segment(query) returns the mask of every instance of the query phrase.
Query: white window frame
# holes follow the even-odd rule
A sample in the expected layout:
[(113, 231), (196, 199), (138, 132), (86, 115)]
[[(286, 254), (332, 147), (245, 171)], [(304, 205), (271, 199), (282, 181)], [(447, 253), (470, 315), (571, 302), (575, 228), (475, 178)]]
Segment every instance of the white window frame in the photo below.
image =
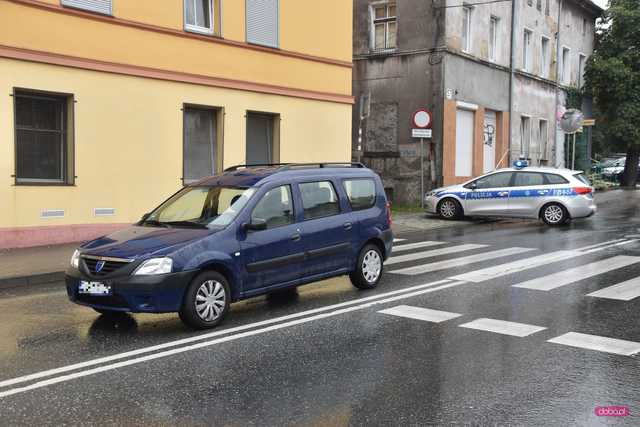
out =
[[(521, 134), (520, 149), (520, 155), (528, 158), (530, 157), (532, 128), (531, 124), (532, 120), (532, 116), (524, 114), (521, 114), (520, 125)], [(525, 147), (525, 142), (524, 138), (525, 136), (525, 132), (523, 132), (523, 124), (525, 118), (528, 124), (528, 130), (527, 143)], [(526, 147), (526, 152), (525, 150)]]
[[(391, 1), (384, 1), (382, 2), (377, 2), (369, 4), (370, 26), (370, 50), (379, 52), (384, 51), (393, 51), (397, 49), (398, 20), (397, 17), (397, 2)], [(375, 29), (376, 23), (385, 23), (385, 46), (381, 48), (376, 48), (376, 38)], [(383, 6), (388, 9), (391, 6), (395, 6), (396, 10), (396, 16), (381, 18), (376, 19), (375, 14), (375, 9)], [(388, 33), (389, 35), (388, 24), (389, 22), (394, 22), (396, 26), (396, 42), (394, 47), (387, 47), (388, 43)], [(375, 22), (380, 21), (382, 22)]]
[[(540, 65), (541, 66), (540, 75), (544, 78), (548, 78), (550, 73), (550, 51), (551, 41), (549, 37), (543, 35), (541, 36), (540, 57), (541, 60)], [(546, 50), (545, 47), (545, 41), (546, 43)]]
[[(462, 42), (463, 40), (462, 50), (463, 52), (470, 53), (472, 49), (472, 41), (471, 37), (472, 33), (472, 25), (473, 21), (472, 17), (473, 11), (473, 7), (468, 5), (463, 5), (462, 10)], [(465, 31), (465, 23), (466, 25), (466, 34)]]
[[(215, 4), (215, 0), (202, 0), (204, 1), (208, 1), (209, 5), (210, 17), (210, 28), (202, 27), (196, 25), (192, 25), (188, 23), (187, 10), (187, 2), (195, 2), (200, 0), (183, 0), (183, 5), (184, 27), (186, 31), (202, 34), (210, 35), (214, 34), (215, 28), (215, 13), (214, 8)], [(196, 9), (194, 3), (194, 11)]]
[(491, 14), (490, 18), (489, 35), (489, 59), (494, 62), (497, 62), (498, 58), (500, 45), (499, 44), (499, 39), (498, 34), (500, 22), (500, 18)]
[[(528, 72), (532, 72), (532, 54), (533, 42), (532, 44), (533, 36), (533, 31), (530, 29), (525, 27), (523, 33), (523, 45), (522, 56), (523, 54), (522, 70)], [(527, 40), (527, 34), (528, 36), (528, 43)]]
[(578, 88), (582, 88), (584, 84), (584, 72), (585, 72), (587, 56), (583, 53), (579, 51), (578, 58), (577, 83)]
[[(569, 85), (571, 76), (570, 69), (570, 62), (571, 50), (567, 45), (563, 45), (560, 51), (560, 69), (559, 82), (562, 84)], [(564, 54), (566, 50), (567, 56), (566, 61)]]
[[(547, 160), (547, 150), (549, 138), (549, 121), (544, 118), (540, 118), (538, 124), (538, 142), (541, 158)], [(546, 132), (544, 135), (542, 131), (543, 129), (543, 125), (544, 123), (544, 128)]]

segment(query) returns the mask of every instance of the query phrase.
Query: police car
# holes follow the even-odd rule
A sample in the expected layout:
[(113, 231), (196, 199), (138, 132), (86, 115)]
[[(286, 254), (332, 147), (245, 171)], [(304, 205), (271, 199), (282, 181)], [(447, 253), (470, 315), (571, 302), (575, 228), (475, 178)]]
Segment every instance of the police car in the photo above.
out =
[(540, 167), (528, 167), (526, 161), (519, 160), (514, 163), (514, 167), (496, 170), (462, 184), (436, 189), (425, 194), (425, 206), (428, 213), (438, 214), (442, 219), (457, 219), (465, 215), (472, 216), (513, 217), (542, 219), (546, 224), (554, 226), (563, 224), (571, 219), (588, 217), (594, 214), (597, 210), (593, 197), (593, 188), (584, 173), (580, 171)]

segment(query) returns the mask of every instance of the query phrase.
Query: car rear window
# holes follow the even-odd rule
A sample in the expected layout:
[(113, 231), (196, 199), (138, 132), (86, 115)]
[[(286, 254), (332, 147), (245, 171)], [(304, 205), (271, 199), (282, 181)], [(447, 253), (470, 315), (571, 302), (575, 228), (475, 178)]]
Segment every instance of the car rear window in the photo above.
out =
[(374, 206), (375, 202), (375, 184), (373, 180), (369, 179), (352, 179), (350, 180), (344, 180), (343, 184), (352, 208), (355, 211), (368, 209)]
[(569, 182), (563, 177), (561, 176), (560, 175), (547, 173), (545, 176), (547, 183), (552, 185), (559, 184), (565, 184)]
[(591, 186), (591, 184), (588, 178), (585, 174), (581, 173), (577, 174), (576, 174), (573, 176), (585, 184), (589, 186)]
[(329, 181), (319, 181), (317, 182), (301, 183), (299, 186), (303, 202), (304, 218), (305, 220), (329, 216), (340, 213), (339, 202), (333, 184)]

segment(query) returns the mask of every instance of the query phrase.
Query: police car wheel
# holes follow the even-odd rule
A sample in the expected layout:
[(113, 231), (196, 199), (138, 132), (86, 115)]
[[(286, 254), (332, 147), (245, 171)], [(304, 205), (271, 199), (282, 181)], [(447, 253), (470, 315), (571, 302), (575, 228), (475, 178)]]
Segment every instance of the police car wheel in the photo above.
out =
[(115, 317), (119, 316), (124, 315), (124, 313), (120, 311), (95, 308), (94, 306), (93, 310), (102, 315), (109, 317)]
[(438, 208), (438, 213), (441, 218), (446, 219), (456, 219), (460, 217), (462, 212), (462, 209), (460, 205), (456, 200), (449, 198), (439, 201)]
[(543, 221), (548, 225), (555, 226), (564, 224), (568, 219), (568, 214), (565, 208), (561, 205), (557, 203), (551, 203), (543, 207), (540, 215)]
[(213, 271), (205, 271), (194, 278), (187, 290), (185, 294), (181, 308), (179, 312), (180, 319), (187, 325), (195, 329), (204, 329), (213, 327), (219, 324), (225, 317), (229, 309), (231, 301), (231, 297), (229, 285), (227, 279), (220, 273)]
[(356, 270), (349, 274), (350, 279), (353, 285), (359, 289), (372, 289), (376, 287), (382, 275), (383, 265), (383, 257), (379, 247), (373, 244), (367, 244), (360, 252), (357, 262)]

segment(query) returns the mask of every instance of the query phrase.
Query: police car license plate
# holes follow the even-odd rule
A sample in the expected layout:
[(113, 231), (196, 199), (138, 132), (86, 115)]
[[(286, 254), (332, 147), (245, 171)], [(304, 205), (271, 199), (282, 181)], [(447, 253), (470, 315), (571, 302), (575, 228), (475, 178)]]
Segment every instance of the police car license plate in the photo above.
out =
[(102, 295), (105, 296), (111, 295), (111, 286), (108, 286), (101, 282), (85, 281), (80, 281), (78, 289), (78, 293), (81, 294), (97, 295), (98, 296)]

